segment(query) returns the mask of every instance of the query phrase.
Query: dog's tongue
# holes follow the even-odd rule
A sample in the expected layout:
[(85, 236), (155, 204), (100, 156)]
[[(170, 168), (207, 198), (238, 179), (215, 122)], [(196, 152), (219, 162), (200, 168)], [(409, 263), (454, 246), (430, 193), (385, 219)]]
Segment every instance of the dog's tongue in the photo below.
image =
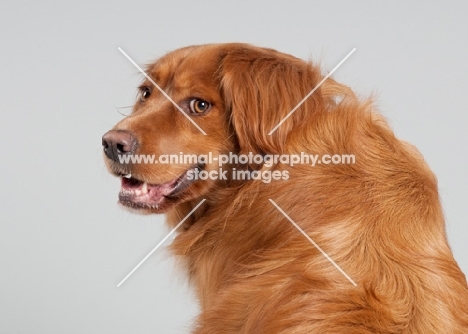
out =
[(163, 184), (155, 185), (140, 181), (132, 177), (123, 177), (121, 184), (121, 190), (119, 194), (120, 200), (144, 203), (151, 204), (158, 204), (162, 200), (163, 196), (170, 194), (174, 189), (176, 185), (177, 180), (173, 180)]

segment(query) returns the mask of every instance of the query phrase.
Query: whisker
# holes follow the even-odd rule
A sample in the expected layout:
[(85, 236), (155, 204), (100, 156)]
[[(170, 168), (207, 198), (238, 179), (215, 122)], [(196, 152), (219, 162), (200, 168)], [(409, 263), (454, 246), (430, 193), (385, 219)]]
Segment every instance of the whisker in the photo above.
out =
[(114, 105), (114, 106), (118, 113), (125, 117), (129, 116), (130, 115), (124, 114), (121, 112), (120, 113), (120, 109), (125, 109), (134, 107), (131, 104), (130, 106), (118, 107)]

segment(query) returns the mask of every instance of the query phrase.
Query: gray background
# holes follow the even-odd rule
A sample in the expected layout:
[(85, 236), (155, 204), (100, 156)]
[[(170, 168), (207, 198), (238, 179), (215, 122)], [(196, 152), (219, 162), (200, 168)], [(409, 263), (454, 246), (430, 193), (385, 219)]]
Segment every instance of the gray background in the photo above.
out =
[(363, 97), (375, 93), (380, 110), (389, 120), (397, 135), (418, 147), (438, 177), (450, 242), (456, 258), (464, 271), (468, 273), (468, 227), (467, 126), (468, 52), (467, 3), (462, 1), (394, 1), (390, 4), (376, 1), (341, 1), (329, 2), (295, 1), (179, 2), (145, 1), (96, 3), (92, 1), (56, 2), (3, 2), (0, 6), (0, 137), (1, 141), (0, 234), (0, 333), (186, 333), (197, 310), (196, 302), (185, 280), (164, 249), (158, 250), (120, 289), (115, 286), (168, 232), (161, 216), (139, 217), (116, 206), (119, 182), (105, 171), (101, 153), (101, 135), (121, 118), (114, 107), (132, 105), (141, 76), (116, 48), (121, 46), (138, 64), (144, 64), (173, 49), (192, 44), (239, 41), (275, 48), (305, 59), (311, 58), (321, 63), (324, 71), (331, 70), (353, 47), (358, 49), (333, 77), (351, 86)]

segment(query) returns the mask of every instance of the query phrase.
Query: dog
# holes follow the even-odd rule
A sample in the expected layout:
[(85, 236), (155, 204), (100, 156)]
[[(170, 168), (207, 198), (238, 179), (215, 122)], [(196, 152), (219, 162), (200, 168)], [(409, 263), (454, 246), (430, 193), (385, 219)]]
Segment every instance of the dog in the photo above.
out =
[[(227, 43), (185, 47), (169, 53), (147, 67), (147, 78), (141, 85), (132, 113), (104, 135), (102, 141), (106, 164), (112, 174), (121, 178), (120, 204), (137, 212), (147, 214), (165, 213), (170, 227), (181, 226), (170, 248), (182, 262), (199, 299), (201, 311), (192, 330), (195, 334), (232, 333), (425, 333), (468, 333), (468, 291), (466, 279), (453, 257), (447, 239), (436, 179), (417, 149), (395, 137), (384, 118), (377, 113), (371, 99), (359, 99), (350, 88), (324, 76), (318, 66), (275, 50), (239, 43)], [(186, 154), (205, 157), (194, 162), (152, 163), (122, 162), (122, 158), (140, 155), (164, 157)], [(296, 156), (309, 153), (327, 159), (313, 165), (309, 163), (293, 164), (280, 157)], [(353, 163), (330, 163), (330, 157), (353, 155)], [(227, 156), (231, 159), (220, 167), (219, 159)], [(239, 171), (248, 177), (237, 177)]]

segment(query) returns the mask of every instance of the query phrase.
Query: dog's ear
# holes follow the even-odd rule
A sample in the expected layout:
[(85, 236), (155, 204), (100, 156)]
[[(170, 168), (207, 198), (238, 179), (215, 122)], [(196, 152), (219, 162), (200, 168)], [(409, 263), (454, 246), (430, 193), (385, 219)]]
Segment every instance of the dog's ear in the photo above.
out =
[(279, 154), (283, 153), (288, 136), (300, 123), (309, 119), (322, 102), (320, 88), (315, 91), (298, 109), (279, 126), (275, 128), (301, 101), (320, 81), (321, 73), (309, 64), (301, 60), (288, 55), (282, 54), (273, 50), (244, 46), (227, 52), (222, 59), (219, 70), (221, 88), (230, 114), (232, 125), (237, 136), (241, 153), (251, 153)]

